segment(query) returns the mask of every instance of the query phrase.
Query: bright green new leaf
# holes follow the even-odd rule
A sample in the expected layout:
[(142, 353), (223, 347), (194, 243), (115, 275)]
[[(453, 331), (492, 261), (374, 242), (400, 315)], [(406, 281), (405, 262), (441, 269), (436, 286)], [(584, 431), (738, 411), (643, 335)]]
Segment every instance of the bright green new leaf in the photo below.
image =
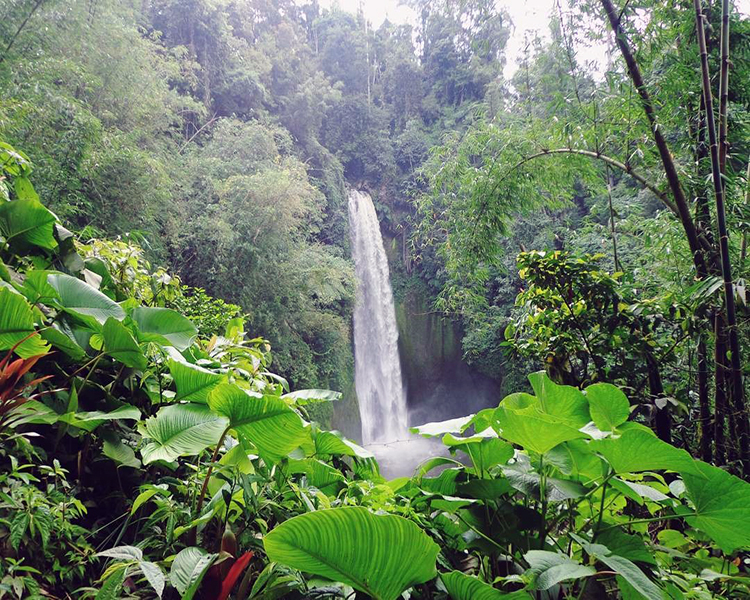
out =
[(732, 553), (736, 550), (750, 548), (750, 483), (736, 477), (719, 468), (700, 461), (695, 461), (695, 466), (700, 474), (682, 473), (688, 496), (695, 506), (696, 516), (687, 519), (689, 524), (709, 535), (721, 549), (728, 553)]
[(56, 221), (55, 215), (46, 208), (36, 199), (32, 197), (25, 197), (9, 202), (0, 202), (0, 233), (15, 250), (25, 251), (34, 246), (46, 249), (54, 249), (57, 245), (54, 235), (54, 225)]
[(443, 438), (443, 443), (450, 448), (460, 450), (468, 454), (477, 473), (482, 474), (486, 473), (488, 469), (496, 465), (507, 463), (514, 455), (515, 451), (511, 445), (501, 439), (489, 437), (475, 436), (467, 438), (461, 438), (457, 437), (452, 434), (446, 434)]
[(167, 363), (175, 384), (177, 392), (175, 400), (185, 400), (193, 402), (207, 403), (209, 392), (217, 385), (226, 380), (226, 375), (218, 374), (198, 366), (170, 359)]
[(541, 454), (550, 450), (565, 441), (586, 437), (586, 435), (574, 428), (564, 424), (554, 417), (540, 412), (533, 406), (525, 409), (519, 410), (508, 409), (501, 404), (495, 412), (497, 423), (501, 430), (501, 437), (511, 442), (518, 444), (524, 448)]
[(216, 415), (205, 405), (193, 404), (175, 404), (160, 409), (157, 415), (140, 424), (139, 429), (146, 440), (141, 450), (144, 465), (158, 460), (171, 461), (181, 456), (196, 455), (206, 448), (217, 444), (228, 423), (226, 419)]
[(588, 386), (585, 390), (585, 395), (588, 400), (591, 417), (597, 427), (603, 431), (612, 431), (628, 419), (630, 412), (630, 405), (628, 399), (620, 389), (613, 385), (605, 383), (598, 383)]
[(131, 405), (123, 405), (109, 412), (99, 411), (80, 412), (76, 413), (71, 412), (60, 415), (59, 420), (73, 426), (89, 432), (93, 431), (100, 425), (106, 421), (125, 420), (138, 420), (141, 416), (140, 410)]
[(575, 387), (557, 384), (552, 381), (544, 371), (540, 371), (527, 376), (535, 392), (539, 408), (542, 412), (552, 416), (570, 426), (577, 429), (591, 421), (589, 409), (589, 404), (581, 391)]
[(358, 445), (345, 437), (337, 431), (318, 431), (315, 436), (315, 452), (319, 455), (339, 455), (354, 456), (365, 459), (375, 457), (370, 451)]
[(501, 591), (482, 581), (475, 577), (469, 576), (457, 571), (453, 571), (449, 573), (441, 573), (440, 578), (443, 582), (450, 596), (454, 600), (528, 600), (532, 597), (526, 592), (522, 591), (507, 593)]
[(0, 351), (10, 349), (23, 339), (29, 337), (15, 349), (16, 354), (22, 358), (26, 358), (42, 354), (46, 354), (49, 348), (39, 334), (30, 335), (36, 331), (34, 315), (31, 307), (23, 296), (14, 292), (9, 289), (0, 287)]
[(105, 353), (128, 367), (143, 370), (147, 368), (147, 360), (140, 348), (128, 329), (119, 321), (111, 317), (105, 322), (102, 333)]
[(103, 454), (113, 460), (120, 465), (138, 469), (141, 467), (141, 461), (136, 457), (133, 449), (129, 446), (123, 443), (119, 436), (112, 431), (106, 431), (103, 435)]
[(253, 444), (258, 450), (260, 454), (274, 458), (284, 457), (301, 445), (310, 435), (301, 417), (280, 398), (275, 396), (265, 396), (245, 391), (233, 384), (222, 384), (213, 389), (208, 398), (208, 405), (213, 412), (228, 419), (229, 426)]
[(288, 466), (288, 472), (291, 474), (305, 474), (309, 485), (314, 487), (329, 495), (335, 495), (341, 488), (345, 479), (344, 475), (340, 471), (329, 465), (316, 459), (309, 458), (301, 460), (290, 460)]
[(691, 456), (684, 450), (676, 448), (647, 432), (637, 429), (628, 429), (618, 437), (591, 441), (588, 448), (604, 457), (616, 473), (632, 473), (662, 469), (700, 474)]
[(182, 352), (190, 346), (198, 333), (197, 329), (191, 321), (176, 311), (165, 308), (139, 307), (133, 310), (131, 315), (138, 327), (139, 337), (141, 341), (172, 345)]
[(110, 317), (119, 321), (125, 318), (125, 313), (119, 305), (96, 289), (79, 279), (65, 274), (50, 274), (47, 279), (48, 283), (57, 292), (59, 305), (65, 311), (79, 318), (94, 328), (105, 323)]
[(311, 573), (344, 583), (370, 595), (376, 600), (395, 600), (404, 590), (433, 578), (436, 574), (435, 563), (440, 548), (417, 525), (402, 517), (393, 515), (377, 515), (362, 507), (344, 507), (303, 514), (286, 521), (271, 531), (263, 540), (268, 559), (304, 572)]
[(448, 433), (460, 434), (465, 426), (471, 422), (475, 415), (469, 415), (467, 416), (440, 422), (433, 422), (410, 428), (411, 432), (427, 437), (435, 437), (442, 436)]
[(530, 567), (527, 573), (533, 577), (533, 589), (540, 590), (546, 590), (553, 586), (562, 582), (578, 579), (594, 575), (596, 571), (593, 567), (583, 565), (560, 553), (538, 550), (528, 551), (524, 556)]
[(339, 401), (343, 395), (339, 392), (320, 389), (306, 389), (284, 394), (282, 398), (294, 404), (301, 406), (309, 404), (324, 402)]
[(189, 547), (182, 550), (175, 558), (170, 570), (170, 581), (177, 590), (183, 600), (191, 600), (197, 592), (206, 573), (218, 556), (218, 554), (209, 553), (201, 548), (195, 547)]

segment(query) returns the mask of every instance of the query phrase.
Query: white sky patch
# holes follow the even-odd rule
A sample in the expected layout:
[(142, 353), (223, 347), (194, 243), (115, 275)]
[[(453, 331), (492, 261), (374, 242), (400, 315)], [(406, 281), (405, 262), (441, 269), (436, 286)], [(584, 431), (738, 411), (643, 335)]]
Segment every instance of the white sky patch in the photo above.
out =
[[(509, 79), (514, 74), (523, 55), (527, 39), (533, 38), (535, 33), (548, 40), (549, 35), (549, 21), (555, 10), (555, 0), (497, 0), (496, 5), (505, 9), (515, 25), (506, 49), (506, 65), (504, 71), (505, 78)], [(366, 15), (373, 27), (378, 28), (386, 18), (395, 23), (416, 23), (416, 15), (413, 10), (400, 4), (399, 0), (321, 0), (321, 5), (325, 7), (337, 6), (346, 12), (356, 13), (361, 3)], [(583, 61), (594, 60), (602, 64), (606, 57), (606, 45), (602, 44), (578, 49), (578, 58)], [(750, 17), (750, 0), (734, 0), (734, 4), (743, 15)], [(562, 1), (564, 8), (567, 2)]]

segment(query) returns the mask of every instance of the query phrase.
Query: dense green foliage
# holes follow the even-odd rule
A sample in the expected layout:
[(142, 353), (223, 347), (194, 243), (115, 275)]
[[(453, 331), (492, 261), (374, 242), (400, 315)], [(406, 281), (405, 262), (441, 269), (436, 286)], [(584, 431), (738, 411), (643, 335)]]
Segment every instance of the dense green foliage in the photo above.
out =
[[(372, 28), (364, 16), (290, 0), (8, 0), (0, 8), (0, 598), (237, 598), (638, 599), (750, 598), (750, 464), (747, 403), (748, 141), (750, 31), (747, 18), (714, 2), (678, 3), (587, 0), (556, 4), (550, 40), (530, 39), (512, 82), (503, 79), (509, 18), (489, 0), (409, 0), (416, 23)], [(397, 296), (453, 317), (467, 359), (509, 392), (474, 415), (412, 427), (435, 451), (407, 477), (384, 478), (372, 452), (329, 428), (338, 403), (353, 407), (351, 320), (355, 284), (348, 243), (347, 185), (371, 191), (381, 220)], [(601, 70), (580, 61), (576, 51), (611, 27), (619, 45)], [(706, 25), (708, 47), (702, 64), (697, 39)], [(401, 349), (431, 337), (430, 325)], [(709, 120), (712, 85), (717, 119)], [(400, 328), (411, 325), (401, 305)]]

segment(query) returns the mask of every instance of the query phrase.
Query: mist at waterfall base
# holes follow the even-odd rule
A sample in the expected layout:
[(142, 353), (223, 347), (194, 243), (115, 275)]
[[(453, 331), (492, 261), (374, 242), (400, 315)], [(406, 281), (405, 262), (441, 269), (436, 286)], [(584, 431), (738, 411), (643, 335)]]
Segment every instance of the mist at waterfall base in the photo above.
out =
[[(396, 477), (410, 475), (421, 461), (447, 451), (438, 439), (426, 439), (409, 432), (407, 427), (465, 415), (487, 406), (487, 398), (494, 395), (487, 382), (480, 380), (461, 362), (449, 366), (446, 373), (436, 374), (432, 381), (411, 382), (411, 397), (417, 401), (410, 409), (399, 354), (399, 338), (388, 263), (378, 219), (372, 200), (367, 193), (352, 190), (349, 196), (349, 218), (357, 287), (354, 316), (355, 383), (362, 425), (362, 443), (376, 455), (384, 477)], [(463, 397), (472, 401), (456, 402)]]

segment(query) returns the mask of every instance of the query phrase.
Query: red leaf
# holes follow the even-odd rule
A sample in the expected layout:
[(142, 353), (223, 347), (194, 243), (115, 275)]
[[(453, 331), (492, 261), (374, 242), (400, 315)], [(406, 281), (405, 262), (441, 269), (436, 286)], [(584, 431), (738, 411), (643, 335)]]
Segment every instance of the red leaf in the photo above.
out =
[(235, 561), (226, 577), (222, 583), (221, 590), (215, 600), (226, 600), (235, 585), (237, 581), (245, 570), (248, 564), (253, 556), (253, 552), (247, 552)]

